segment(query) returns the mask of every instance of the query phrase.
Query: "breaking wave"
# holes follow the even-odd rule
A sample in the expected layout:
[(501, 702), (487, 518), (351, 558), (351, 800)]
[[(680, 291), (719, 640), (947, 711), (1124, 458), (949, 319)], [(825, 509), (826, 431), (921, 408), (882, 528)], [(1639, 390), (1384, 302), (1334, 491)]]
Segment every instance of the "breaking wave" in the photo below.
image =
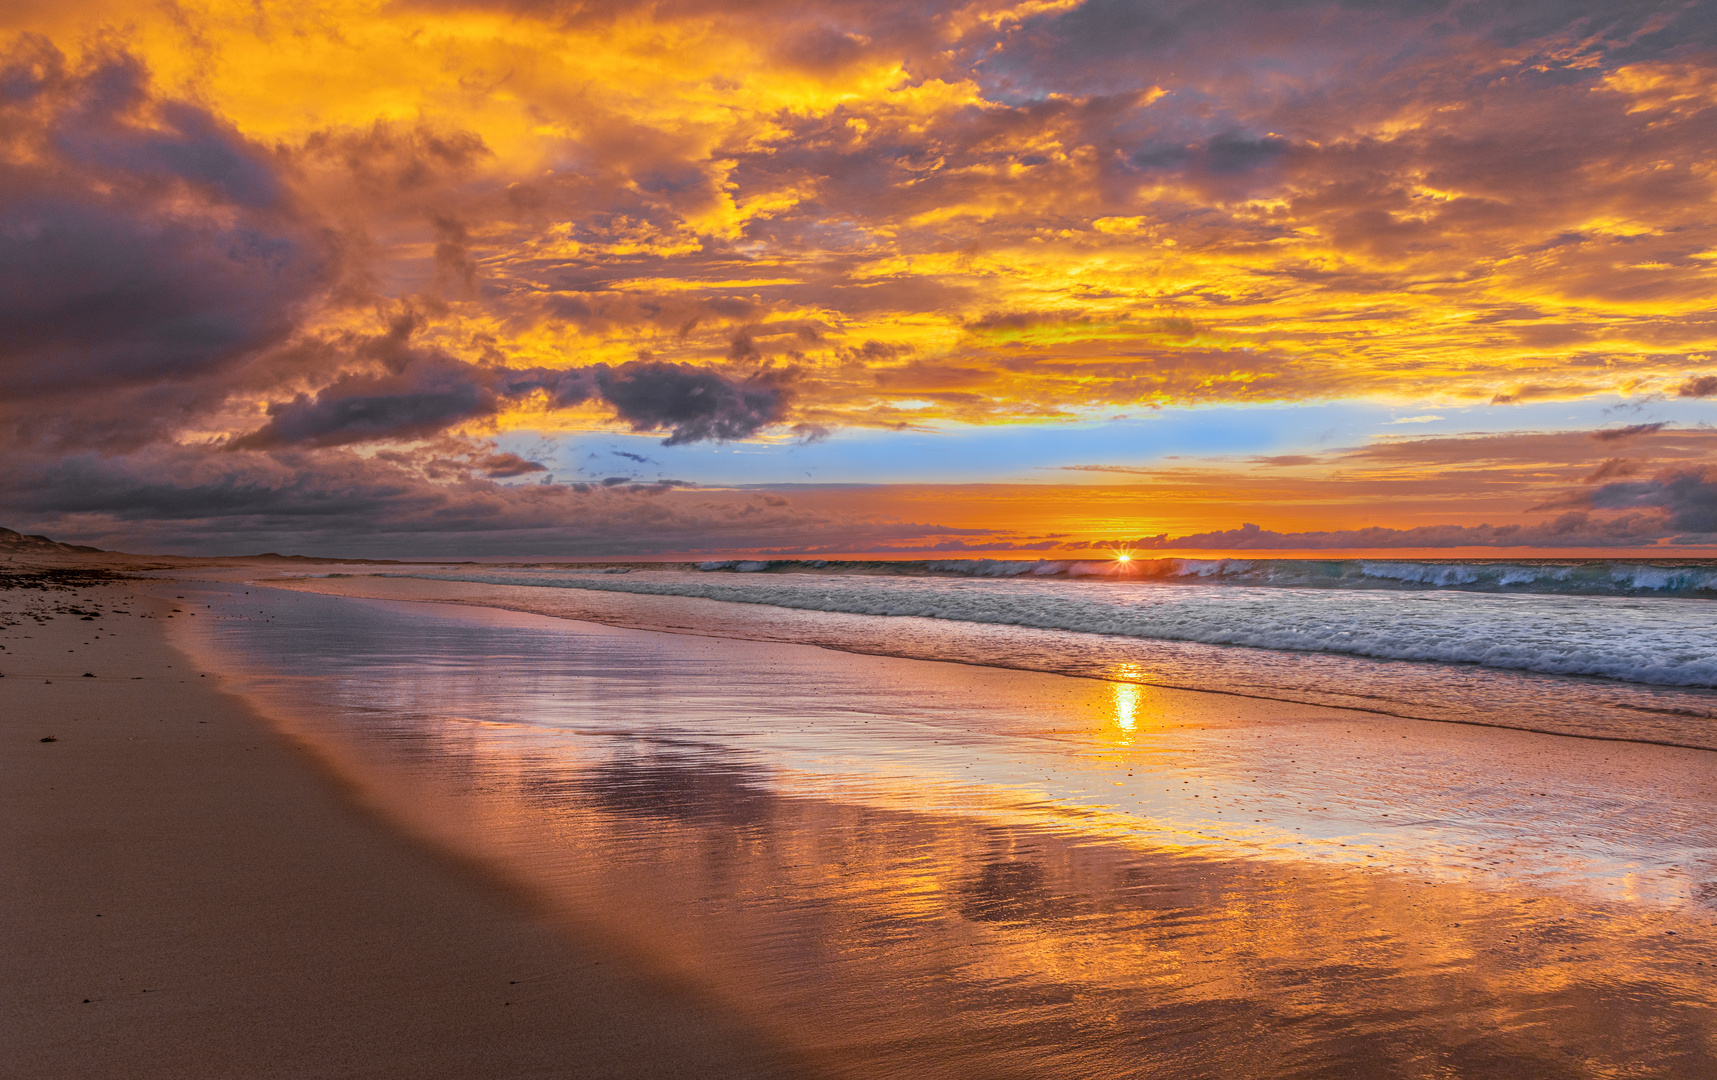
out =
[(1717, 562), (1706, 560), (1523, 560), (1517, 561), (1439, 560), (1179, 559), (1139, 559), (1123, 565), (1113, 561), (1000, 560), (864, 561), (798, 560), (711, 560), (694, 564), (698, 572), (862, 574), (884, 576), (1099, 578), (1104, 580), (1301, 588), (1373, 589), (1444, 589), (1479, 592), (1614, 596), (1673, 596), (1717, 598)]
[[(480, 583), (669, 596), (856, 615), (907, 616), (1122, 637), (1397, 660), (1438, 662), (1680, 687), (1717, 687), (1717, 622), (1703, 602), (1684, 599), (1698, 574), (1681, 568), (1650, 567), (1683, 584), (1649, 592), (1648, 564), (1631, 564), (1626, 593), (1598, 595), (1590, 583), (1616, 580), (1618, 564), (1558, 564), (1320, 563), (1295, 567), (1293, 583), (1278, 576), (1263, 585), (1246, 576), (1277, 573), (1284, 564), (1221, 560), (1202, 564), (1179, 560), (1178, 578), (1221, 583), (1219, 588), (1173, 588), (1171, 576), (1128, 575), (1137, 587), (1124, 587), (1070, 570), (1039, 572), (1055, 563), (961, 563), (959, 573), (929, 569), (919, 572), (782, 572), (776, 562), (724, 562), (614, 576), (576, 567), (469, 570), (383, 574)], [(1532, 583), (1581, 580), (1588, 587), (1556, 596), (1541, 589), (1497, 596), (1528, 573)], [(817, 570), (799, 562), (792, 570)]]

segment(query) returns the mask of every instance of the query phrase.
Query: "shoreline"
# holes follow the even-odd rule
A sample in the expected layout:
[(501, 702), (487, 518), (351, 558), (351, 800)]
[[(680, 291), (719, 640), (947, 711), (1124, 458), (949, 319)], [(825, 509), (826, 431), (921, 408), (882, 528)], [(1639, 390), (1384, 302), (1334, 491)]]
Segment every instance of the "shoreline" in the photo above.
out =
[[(587, 622), (475, 604), (430, 605), (300, 594), (253, 577), (214, 590), (188, 575), (57, 594), (0, 593), (0, 611), (34, 604), (95, 610), (0, 628), (1, 767), (23, 780), (4, 793), (0, 872), (26, 884), (1, 931), (28, 974), (0, 993), (28, 1075), (457, 1077), (875, 1075), (1176, 1075), (1184, 1054), (1236, 1053), (1266, 1024), (1282, 1059), (1348, 1076), (1374, 1055), (1370, 1025), (1398, 1033), (1394, 1063), (1465, 1062), (1464, 1075), (1527, 1075), (1557, 1059), (1608, 1067), (1649, 1057), (1666, 1076), (1709, 1058), (1702, 1041), (1717, 942), (1709, 909), (1541, 889), (1509, 866), (1559, 837), (1592, 796), (1712, 799), (1698, 752), (1646, 746), (1601, 751), (1505, 729), (1465, 729), (1189, 691), (1130, 697), (1096, 680)], [(1174, 815), (1198, 806), (1218, 845), (1110, 837), (1043, 775), (1072, 778), (1122, 815)], [(906, 764), (854, 785), (776, 782), (769, 746), (826, 756), (880, 747)], [(1474, 785), (1447, 808), (1516, 823), (1435, 873), (1400, 847), (1421, 824), (1462, 844), (1436, 800)], [(1022, 814), (936, 802), (918, 776), (975, 767), (969, 793), (1021, 782)], [(1228, 850), (1254, 817), (1314, 829), (1323, 855)], [(1017, 1039), (1026, 1014), (1089, 1064), (1045, 1057)], [(724, 717), (739, 725), (740, 757), (699, 756), (686, 740), (715, 740)], [(1614, 1036), (1579, 1021), (1592, 1002), (1623, 1019)], [(468, 628), (427, 653), (416, 626)], [(1636, 840), (1606, 811), (1576, 828)], [(58, 741), (44, 746), (20, 718), (56, 720)], [(538, 702), (529, 731), (508, 719), (511, 700)], [(593, 669), (541, 643), (582, 640)], [(1407, 815), (1378, 833), (1371, 800)], [(1674, 1016), (1675, 1045), (1654, 1043), (1661, 1016)], [(1265, 1063), (1229, 1075), (1281, 1075)], [(656, 696), (625, 698), (625, 678)]]
[[(765, 644), (799, 643), (785, 637), (747, 633), (741, 616), (723, 633), (709, 629), (715, 620), (696, 628), (672, 624), (665, 619), (644, 620), (637, 617), (639, 608), (677, 605), (704, 613), (730, 606), (769, 607), (765, 605), (733, 605), (728, 601), (665, 595), (536, 589), (537, 596), (526, 597), (532, 586), (495, 586), (449, 579), (367, 575), (332, 577), (242, 578), (263, 587), (334, 596), (431, 604), (442, 603), (588, 622), (594, 625), (698, 637), (725, 638)], [(1434, 723), (1588, 741), (1717, 753), (1713, 745), (1651, 736), (1563, 730), (1516, 721), (1507, 723), (1470, 717), (1416, 713), (1350, 700), (1317, 700), (1315, 695), (1294, 696), (1212, 686), (1187, 685), (1177, 682), (1119, 678), (1112, 675), (949, 656), (926, 657), (909, 651), (893, 651), (814, 641), (802, 643), (846, 654), (958, 664), (982, 669), (1040, 674), (1112, 684), (1121, 683), (1186, 695), (1223, 697), (1287, 708), (1325, 709), (1410, 722)], [(1509, 677), (1520, 673), (1471, 665), (1481, 673)], [(629, 619), (612, 617), (614, 608), (632, 608)], [(1364, 657), (1340, 657), (1366, 663), (1396, 663)], [(1610, 688), (1610, 680), (1594, 680), (1593, 685)], [(1543, 676), (1584, 681), (1584, 676)], [(807, 614), (795, 609), (779, 609), (793, 615)], [(1321, 656), (1310, 652), (1290, 655)], [(1151, 641), (1171, 645), (1188, 643)]]
[[(1645, 901), (1638, 867), (1615, 865), (1609, 898), (1539, 886), (1530, 875), (1572, 856), (1570, 829), (1605, 837), (1587, 856), (1618, 855), (1668, 819), (1612, 805), (1611, 796), (1660, 807), (1685, 787), (1655, 774), (1704, 765), (1697, 753), (1640, 746), (1619, 754), (1535, 736), (1332, 717), (1329, 709), (1257, 710), (1212, 695), (1112, 696), (1091, 680), (635, 629), (499, 610), (295, 594), (199, 588), (218, 622), (195, 625), (271, 718), (326, 745), (405, 827), (509, 873), (553, 909), (640, 942), (786, 1041), (852, 1075), (1198, 1075), (1171, 1046), (1223, 1061), (1266, 1031), (1283, 1067), (1238, 1065), (1224, 1075), (1362, 1075), (1380, 1051), (1406, 1076), (1436, 1060), (1467, 1076), (1556, 1075), (1554, 1061), (1587, 1061), (1598, 1076), (1631, 1060), (1638, 1075), (1693, 1075), (1703, 1068), (1713, 924), (1706, 910)], [(1117, 835), (1065, 798), (1080, 788), (1124, 817), (1201, 826), (1180, 843)], [(1282, 857), (1230, 848), (1258, 819), (1325, 829)], [(1423, 831), (1460, 865), (1418, 866), (1410, 846)], [(1614, 1020), (1595, 1029), (1581, 1019), (1594, 1007)], [(1030, 1031), (1062, 1031), (1049, 1050)]]
[[(630, 625), (503, 597), (454, 595), (464, 584), (393, 580), (382, 582), (312, 580), (247, 582), (282, 597), (300, 594), (391, 606), (438, 619), (437, 607), (485, 621), (485, 613), (562, 627), (578, 633), (654, 636), (732, 648), (752, 657), (800, 655), (813, 684), (841, 672), (866, 672), (860, 682), (931, 685), (959, 682), (974, 699), (1023, 711), (1071, 737), (1062, 748), (1077, 754), (1097, 743), (1134, 743), (1132, 730), (1092, 730), (1088, 725), (1123, 705), (1157, 715), (1154, 756), (1180, 757), (1170, 771), (1220, 757), (1238, 772), (1269, 767), (1281, 792), (1270, 813), (1295, 815), (1292, 800), (1328, 805), (1343, 783), (1365, 788), (1386, 783), (1393, 799), (1435, 817), (1466, 812), (1435, 797), (1433, 788), (1452, 781), (1493, 791), (1553, 792), (1584, 806), (1608, 792), (1626, 792), (1667, 812), (1709, 802), (1712, 749), (1641, 739), (1603, 739), (1505, 724), (1469, 723), (1255, 695), (1102, 679), (1090, 675), (844, 648), (816, 641), (798, 642), (712, 630), (703, 607), (728, 607), (720, 601), (697, 601), (687, 616), (700, 626)], [(1211, 819), (1188, 818), (1183, 804), (1163, 807), (1158, 826), (1137, 833), (1128, 810), (1120, 810), (1121, 831), (1139, 834), (1142, 843), (1216, 842), (1225, 853), (1305, 859), (1312, 834), (1279, 832), (1268, 839), (1208, 835)], [(1377, 841), (1400, 827), (1371, 808), (1341, 818), (1322, 839), (1317, 859), (1332, 859), (1336, 846), (1351, 851), (1401, 850), (1396, 840)], [(1583, 831), (1604, 828), (1597, 820), (1578, 812), (1555, 820), (1554, 825)], [(1442, 874), (1463, 861), (1443, 850), (1416, 871)], [(1265, 734), (1281, 748), (1273, 756), (1235, 748)], [(1531, 843), (1534, 826), (1523, 823), (1518, 831), (1489, 834), (1512, 844)], [(1527, 811), (1537, 793), (1507, 809), (1496, 804), (1477, 818)], [(354, 776), (360, 784), (374, 781), (361, 767)], [(1401, 761), (1416, 761), (1414, 773), (1401, 772)], [(1047, 797), (1035, 792), (1024, 798), (1034, 804)], [(269, 714), (294, 706), (277, 701)]]
[[(0, 874), (11, 884), (1, 932), (14, 974), (0, 991), (10, 1067), (32, 1077), (434, 1077), (808, 1075), (804, 1062), (615, 945), (548, 920), (481, 868), (420, 844), (368, 811), (303, 745), (282, 734), (167, 642), (163, 622), (175, 615), (172, 582), (129, 580), (59, 592), (0, 592), (9, 625), (0, 629), (0, 767), (10, 779), (0, 795)], [(52, 608), (100, 609), (90, 620)], [(47, 621), (19, 617), (27, 607), (53, 616)]]

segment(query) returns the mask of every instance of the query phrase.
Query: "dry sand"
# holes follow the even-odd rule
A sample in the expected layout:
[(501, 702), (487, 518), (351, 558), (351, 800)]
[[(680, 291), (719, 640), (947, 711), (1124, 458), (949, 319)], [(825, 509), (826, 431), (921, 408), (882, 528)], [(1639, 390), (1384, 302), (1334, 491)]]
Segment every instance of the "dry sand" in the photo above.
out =
[[(7, 883), (0, 928), (8, 971), (0, 986), (5, 1075), (35, 1078), (363, 1077), (760, 1076), (804, 1074), (782, 1050), (610, 944), (553, 929), (523, 901), (477, 871), (416, 846), (373, 820), (308, 756), (167, 646), (161, 620), (174, 615), (171, 584), (118, 582), (63, 591), (0, 591), (0, 726), (0, 879)], [(99, 607), (95, 620), (54, 609)]]

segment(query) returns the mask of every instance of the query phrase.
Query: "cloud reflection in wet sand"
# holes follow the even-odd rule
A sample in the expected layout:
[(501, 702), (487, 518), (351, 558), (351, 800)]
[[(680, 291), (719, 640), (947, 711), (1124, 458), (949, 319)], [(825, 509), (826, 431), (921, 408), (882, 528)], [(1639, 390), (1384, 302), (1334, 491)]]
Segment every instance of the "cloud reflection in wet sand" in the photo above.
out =
[[(664, 638), (653, 652), (588, 627), (557, 634), (513, 615), (448, 614), (316, 597), (269, 604), (271, 623), (222, 620), (207, 643), (263, 704), (311, 737), (384, 806), (464, 852), (498, 865), (564, 918), (612, 932), (642, 955), (704, 985), (738, 1012), (818, 1057), (837, 1076), (1472, 1076), (1697, 1075), (1713, 1069), (1710, 968), (1717, 960), (1709, 919), (1696, 908), (1676, 910), (1503, 881), (1479, 889), (1449, 877), (1372, 872), (1296, 859), (1235, 857), (1228, 848), (1144, 844), (1080, 826), (1077, 814), (974, 813), (907, 787), (904, 773), (842, 774), (841, 719), (829, 723), (825, 789), (771, 762), (772, 748), (820, 737), (782, 732), (792, 711), (846, 692), (839, 672), (786, 654), (772, 670), (734, 662), (779, 646), (727, 651), (728, 683), (704, 682), (703, 639)], [(1142, 687), (1100, 688), (1085, 734), (1092, 761), (1134, 739), (1178, 737)], [(1019, 737), (987, 719), (1018, 707), (1004, 673), (961, 669), (942, 685), (983, 729), (954, 751), (980, 759), (985, 746)], [(1178, 783), (1205, 771), (1136, 746), (1128, 768)], [(934, 674), (876, 689), (914, 704), (934, 697)], [(899, 741), (878, 714), (876, 742)], [(856, 658), (935, 672), (946, 666)], [(772, 697), (777, 710), (742, 708)]]

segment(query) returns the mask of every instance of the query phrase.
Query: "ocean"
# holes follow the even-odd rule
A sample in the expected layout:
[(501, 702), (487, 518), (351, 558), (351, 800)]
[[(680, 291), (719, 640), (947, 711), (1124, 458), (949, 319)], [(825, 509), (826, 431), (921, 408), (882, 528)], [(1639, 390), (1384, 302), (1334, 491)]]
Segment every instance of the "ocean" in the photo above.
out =
[(684, 567), (651, 565), (413, 571), (408, 576), (447, 581), (702, 599), (803, 612), (911, 618), (912, 624), (776, 616), (755, 618), (747, 634), (861, 652), (963, 662), (1375, 710), (1407, 717), (1494, 724), (1566, 734), (1717, 748), (1717, 564), (1596, 561), (1575, 563), (1479, 563), (1163, 560), (1122, 568), (1113, 563), (1005, 562), (837, 563), (722, 560)]

